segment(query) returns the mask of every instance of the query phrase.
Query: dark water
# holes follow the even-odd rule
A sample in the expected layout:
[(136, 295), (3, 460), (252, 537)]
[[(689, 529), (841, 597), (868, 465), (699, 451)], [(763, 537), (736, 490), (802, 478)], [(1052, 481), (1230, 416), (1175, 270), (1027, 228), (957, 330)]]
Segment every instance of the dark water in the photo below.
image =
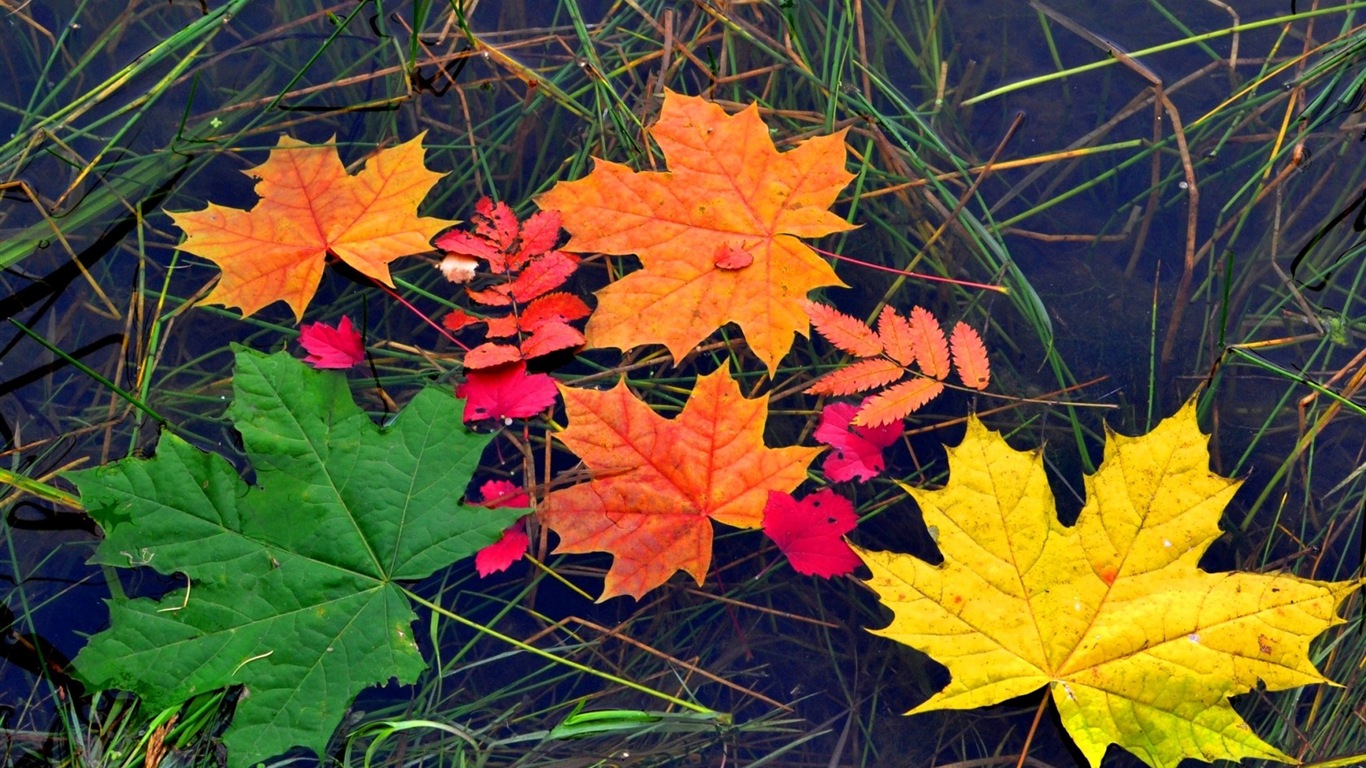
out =
[[(192, 296), (215, 272), (191, 257), (170, 264), (178, 233), (157, 210), (251, 205), (250, 182), (239, 172), (260, 161), (282, 130), (312, 142), (335, 136), (348, 163), (379, 142), (425, 130), (452, 174), (429, 205), (442, 216), (462, 217), (482, 189), (522, 202), (560, 170), (562, 157), (541, 157), (542, 146), (568, 154), (603, 137), (586, 135), (563, 108), (531, 96), (525, 83), (489, 61), (424, 66), (406, 83), (400, 53), (409, 43), (402, 13), (361, 14), (341, 31), (318, 5), (303, 3), (248, 3), (206, 48), (215, 55), (175, 81), (124, 134), (122, 112), (175, 64), (169, 60), (70, 122), (44, 126), (59, 140), (35, 140), (33, 153), (3, 170), (67, 216), (116, 178), (145, 174), (124, 200), (145, 203), (145, 221), (119, 203), (69, 233), (69, 244), (116, 308), (141, 286), (151, 306), (163, 284), (177, 301)], [(1207, 301), (1187, 310), (1170, 359), (1151, 367), (1155, 291), (1160, 346), (1182, 278), (1187, 209), (1178, 155), (1167, 150), (1143, 246), (1126, 222), (1148, 204), (1152, 165), (1140, 161), (1060, 204), (1019, 221), (1004, 243), (1050, 313), (1057, 353), (1078, 380), (1109, 376), (1081, 397), (1119, 407), (1105, 418), (1131, 435), (1145, 428), (1149, 376), (1156, 378), (1156, 415), (1168, 413), (1196, 388), (1213, 363), (1216, 315)], [(0, 81), (0, 138), (27, 135), (36, 124), (22, 115), (35, 92), (70, 100), (201, 17), (196, 2), (32, 3), (27, 17), (62, 41), (58, 47), (10, 13), (0, 19), (7, 69)], [(152, 448), (155, 426), (110, 405), (108, 392), (16, 330), (0, 327), (0, 410), (7, 467), (37, 477), (81, 459), (85, 466)], [(0, 582), (6, 607), (27, 617), (14, 631), (69, 657), (105, 622), (103, 576), (85, 565), (96, 536), (82, 516), (27, 500), (8, 504)], [(139, 352), (121, 345), (144, 334), (152, 319), (112, 313), (60, 244), (45, 238), (0, 278), (0, 302), (13, 317), (130, 390)], [(1151, 86), (1142, 72), (1114, 64), (956, 110), (961, 155), (986, 160), (1021, 113), (1024, 121), (1003, 146), (1002, 161), (1063, 150), (1100, 127)], [(165, 347), (153, 383), (153, 402), (204, 448), (236, 455), (235, 437), (219, 417), (230, 387), (224, 375), (230, 341), (279, 349), (295, 322), (279, 304), (240, 324), (204, 308), (183, 311), (160, 328)], [(1280, 285), (1259, 261), (1287, 266), (1298, 245), (1341, 207), (1331, 188), (1355, 184), (1360, 145), (1330, 131), (1316, 140), (1323, 158), (1285, 186), (1298, 214), (1275, 239), (1269, 201), (1215, 248), (1243, 269), (1260, 269), (1253, 296), (1235, 296), (1231, 326), (1237, 331)], [(943, 10), (943, 32), (951, 40), (948, 78), (971, 95), (1057, 69), (1039, 16), (1027, 3), (962, 0)], [(1240, 459), (1285, 391), (1307, 392), (1263, 373), (1244, 371), (1225, 380), (1218, 442), (1221, 466), (1253, 478), (1234, 510), (1248, 507), (1297, 437), (1287, 418), (1275, 422), (1261, 453)], [(1226, 28), (1232, 17), (1217, 4), (1192, 1), (1166, 9), (1149, 2), (1056, 2), (1052, 7), (1123, 50), (1136, 51), (1198, 31)], [(1199, 238), (1202, 243), (1231, 217), (1221, 206), (1237, 196), (1280, 125), (1280, 106), (1226, 143), (1201, 138)], [(1183, 123), (1190, 125), (1257, 72), (1258, 62), (1210, 71), (1186, 84), (1182, 79), (1231, 52), (1227, 37), (1146, 57), (1141, 64), (1163, 82)], [(1033, 167), (996, 171), (980, 187), (996, 221), (1009, 220), (1067, 189), (1110, 172), (1123, 154), (1102, 153), (1029, 177)], [(377, 332), (434, 348), (438, 337), (392, 310), (388, 300), (330, 270), (313, 308), (319, 317), (367, 311)], [(0, 704), (8, 726), (44, 730), (51, 716), (51, 691), (37, 688), (12, 633), (0, 672)], [(1323, 495), (1360, 463), (1360, 416), (1344, 416), (1324, 435), (1313, 482), (1290, 489), (1295, 498)], [(469, 21), (481, 33), (544, 27), (573, 40), (570, 20), (551, 3), (480, 3)], [(1003, 393), (1042, 395), (1058, 385), (1045, 369), (1045, 349), (1026, 345), (996, 352), (1011, 362), (997, 378)], [(1031, 445), (1046, 435), (1063, 505), (1080, 479), (1081, 461), (1058, 416), (1043, 409)], [(810, 664), (793, 664), (785, 650), (773, 655), (773, 691), (823, 690), (837, 685), (814, 653)], [(890, 673), (905, 672), (909, 684), (882, 711), (904, 711), (942, 684), (899, 650), (883, 649)], [(1108, 58), (1095, 43), (1050, 23), (1059, 62), (1067, 67)], [(1150, 105), (1111, 125), (1093, 145), (1152, 138), (1155, 112)], [(1302, 46), (1275, 26), (1240, 35), (1240, 59), (1260, 59), (1276, 46)], [(17, 232), (42, 222), (28, 202), (6, 191), (0, 233)], [(527, 67), (559, 65), (570, 55), (550, 42), (513, 49)], [(1282, 363), (1329, 375), (1334, 368), (1302, 346), (1266, 353)], [(926, 548), (924, 532), (903, 524), (872, 529), (889, 545)], [(905, 56), (885, 51), (888, 74), (908, 81), (908, 102), (926, 105)], [(1289, 2), (1238, 2), (1243, 24), (1287, 13)], [(1353, 296), (1331, 291), (1309, 297), (1321, 309), (1360, 315)], [(1332, 542), (1342, 574), (1356, 566), (1356, 533)], [(986, 299), (1015, 337), (1029, 338), (1007, 301)], [(621, 4), (579, 3), (590, 24), (623, 12)], [(453, 51), (452, 32), (433, 22), (422, 42)], [(890, 754), (915, 736), (881, 724)], [(1234, 542), (1215, 554), (1221, 568), (1249, 555)], [(802, 713), (818, 722), (837, 707), (807, 703)], [(622, 95), (640, 115), (648, 112), (640, 89)], [(1331, 361), (1340, 367), (1362, 343), (1356, 336)], [(1314, 29), (1319, 40), (1330, 36), (1340, 19), (1329, 17)], [(753, 642), (776, 641), (784, 632), (778, 623)], [(685, 90), (699, 78), (691, 71), (669, 85)], [(850, 242), (878, 246), (870, 226)], [(306, 62), (332, 36), (331, 56)], [(1157, 127), (1169, 136), (1172, 116), (1163, 113)], [(923, 442), (927, 452), (946, 438), (936, 433)], [(97, 172), (80, 179), (80, 169), (94, 158)], [(911, 457), (902, 453), (893, 464), (909, 472)], [(918, 728), (960, 722), (930, 717)], [(356, 9), (346, 4), (330, 9), (340, 18)], [(1281, 88), (1289, 76), (1270, 79), (1264, 88)], [(1013, 709), (1001, 728), (1018, 727)], [(1277, 325), (1254, 338), (1284, 334)]]

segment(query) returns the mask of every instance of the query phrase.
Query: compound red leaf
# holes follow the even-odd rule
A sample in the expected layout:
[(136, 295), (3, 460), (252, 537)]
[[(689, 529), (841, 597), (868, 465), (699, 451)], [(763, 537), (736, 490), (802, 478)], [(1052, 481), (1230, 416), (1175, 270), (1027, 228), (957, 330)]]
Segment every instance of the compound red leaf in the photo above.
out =
[(857, 516), (851, 502), (829, 489), (823, 489), (799, 501), (787, 493), (770, 491), (763, 518), (763, 530), (778, 546), (798, 573), (828, 578), (850, 574), (862, 562), (842, 537), (856, 528)]
[(805, 390), (809, 394), (843, 396), (867, 391), (901, 379), (907, 373), (903, 367), (888, 359), (878, 357), (859, 361), (845, 367), (826, 374)]
[(477, 290), (466, 288), (466, 294), (473, 301), (486, 306), (499, 307), (504, 307), (513, 305), (513, 300), (509, 294), (509, 289), (507, 284), (493, 286), (487, 289)]
[(862, 404), (852, 423), (856, 426), (875, 427), (897, 423), (942, 393), (944, 386), (942, 382), (928, 377), (917, 377), (910, 380), (890, 386), (884, 391), (866, 399)]
[(990, 366), (986, 348), (977, 332), (963, 322), (957, 322), (951, 334), (950, 343), (954, 365), (963, 383), (968, 387), (979, 390), (985, 390), (990, 381)]
[(555, 380), (546, 374), (527, 374), (525, 362), (519, 362), (486, 369), (468, 371), (467, 380), (455, 388), (456, 396), (467, 400), (463, 417), (465, 422), (498, 419), (507, 422), (515, 418), (526, 418), (535, 416), (554, 404), (558, 393)]
[(851, 423), (859, 407), (849, 403), (832, 403), (823, 410), (820, 424), (814, 432), (815, 440), (834, 449), (824, 460), (822, 468), (828, 480), (844, 482), (856, 479), (863, 483), (881, 474), (886, 467), (882, 449), (898, 441), (902, 432), (900, 425), (894, 423), (875, 427), (855, 426)]
[(834, 346), (842, 351), (860, 358), (868, 358), (881, 354), (883, 350), (883, 342), (874, 331), (861, 321), (832, 307), (804, 299), (802, 304), (816, 331)]
[(308, 354), (304, 361), (317, 369), (347, 369), (365, 360), (361, 334), (355, 329), (348, 317), (343, 316), (335, 328), (323, 323), (306, 324), (300, 331), (299, 341)]

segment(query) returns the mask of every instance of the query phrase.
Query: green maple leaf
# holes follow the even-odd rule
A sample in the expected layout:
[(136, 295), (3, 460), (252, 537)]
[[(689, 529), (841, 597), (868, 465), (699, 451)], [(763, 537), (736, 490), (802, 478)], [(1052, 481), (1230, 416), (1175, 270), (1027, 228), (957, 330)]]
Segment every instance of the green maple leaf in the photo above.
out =
[(94, 636), (73, 664), (89, 687), (133, 690), (154, 708), (170, 707), (191, 696), (230, 685), (246, 686), (225, 736), (231, 768), (240, 768), (300, 745), (321, 753), (357, 692), (390, 679), (413, 683), (426, 664), (411, 636), (415, 614), (397, 581), (422, 579), (489, 544), (524, 511), (463, 506), (459, 502), (490, 437), (467, 432), (462, 423), (462, 403), (433, 387), (420, 392), (388, 427), (380, 430), (355, 403), (342, 375), (315, 372), (283, 353), (267, 356), (239, 348), (234, 379), (235, 401), (229, 410), (255, 471), (256, 487), (249, 487), (225, 459), (198, 450), (171, 434), (163, 435), (152, 460), (130, 459), (71, 475), (91, 516), (106, 529), (94, 562), (123, 567), (140, 564), (188, 579), (191, 584), (160, 599), (111, 600), (111, 628)]

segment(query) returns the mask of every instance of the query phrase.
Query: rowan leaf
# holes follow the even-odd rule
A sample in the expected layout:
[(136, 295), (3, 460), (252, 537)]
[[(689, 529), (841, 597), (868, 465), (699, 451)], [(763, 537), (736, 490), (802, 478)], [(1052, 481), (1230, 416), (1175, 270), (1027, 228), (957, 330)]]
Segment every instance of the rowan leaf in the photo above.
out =
[(222, 272), (219, 282), (200, 303), (239, 307), (245, 317), (276, 301), (286, 301), (299, 321), (318, 287), (328, 253), (365, 275), (392, 287), (388, 264), (399, 257), (432, 251), (431, 238), (456, 222), (416, 215), (417, 207), (441, 175), (425, 168), (422, 133), (409, 141), (373, 154), (356, 176), (348, 175), (333, 144), (312, 145), (283, 135), (264, 163), (246, 172), (259, 180), (254, 189), (261, 200), (248, 212), (210, 203), (205, 210), (168, 214), (187, 235), (180, 249), (216, 263)]
[(465, 354), (462, 361), (463, 367), (468, 370), (481, 370), (519, 361), (524, 359), (522, 351), (518, 346), (490, 342), (486, 342), (473, 348)]
[(944, 382), (922, 376), (918, 376), (906, 381), (895, 384), (864, 400), (852, 423), (860, 427), (876, 427), (894, 424), (925, 405), (944, 391)]
[(1218, 520), (1240, 483), (1210, 472), (1208, 438), (1199, 431), (1194, 400), (1146, 435), (1130, 438), (1107, 432), (1104, 462), (1085, 482), (1086, 502), (1074, 527), (1058, 522), (1041, 452), (1016, 452), (972, 415), (962, 444), (949, 450), (950, 483), (940, 491), (905, 487), (920, 507), (926, 524), (937, 531), (943, 565), (933, 565), (908, 555), (855, 549), (874, 573), (869, 583), (893, 614), (891, 625), (874, 633), (917, 648), (949, 668), (950, 684), (911, 712), (978, 708), (1047, 688), (1065, 726), (1092, 767), (1098, 766), (1109, 744), (1116, 744), (1155, 768), (1175, 768), (1183, 758), (1296, 760), (1259, 738), (1231, 707), (1228, 698), (1261, 687), (1273, 691), (1327, 681), (1308, 658), (1309, 643), (1321, 632), (1339, 623), (1338, 606), (1362, 581), (1320, 582), (1284, 573), (1210, 573), (1198, 567), (1200, 558), (1221, 533)]
[(546, 294), (535, 299), (523, 309), (518, 319), (519, 327), (528, 332), (534, 331), (544, 324), (552, 322), (565, 323), (585, 318), (591, 315), (591, 311), (579, 297), (568, 293), (558, 292)]
[(878, 319), (878, 335), (886, 356), (904, 366), (914, 365), (916, 359), (916, 348), (914, 340), (914, 333), (909, 322), (889, 305), (883, 307)]
[(93, 561), (107, 566), (130, 567), (137, 561), (188, 586), (156, 599), (110, 599), (111, 627), (93, 637), (73, 662), (77, 673), (91, 689), (133, 690), (156, 712), (195, 695), (232, 685), (245, 686), (225, 735), (229, 768), (245, 768), (299, 745), (321, 754), (357, 692), (395, 677), (410, 684), (426, 666), (414, 640), (414, 611), (396, 582), (420, 580), (490, 544), (525, 510), (490, 510), (457, 504), (491, 437), (466, 431), (461, 421), (461, 404), (436, 387), (423, 390), (382, 430), (353, 401), (344, 376), (314, 371), (283, 353), (268, 356), (238, 348), (233, 379), (234, 402), (228, 411), (241, 436), (258, 485), (247, 486), (226, 459), (199, 451), (169, 431), (161, 435), (154, 459), (128, 459), (70, 475), (88, 512), (105, 530)]
[(614, 557), (600, 601), (622, 594), (639, 598), (682, 569), (701, 584), (711, 563), (712, 520), (740, 528), (759, 528), (770, 490), (790, 491), (805, 479), (807, 467), (821, 449), (796, 446), (775, 449), (764, 446), (763, 434), (768, 411), (767, 396), (745, 399), (726, 368), (699, 378), (680, 415), (665, 420), (632, 394), (623, 381), (607, 392), (561, 386), (569, 427), (554, 436), (580, 458), (594, 476), (591, 481), (547, 494), (539, 510), (540, 520), (561, 537), (557, 553), (610, 552)]
[[(536, 200), (540, 208), (560, 211), (571, 237), (566, 250), (638, 256), (643, 267), (598, 291), (598, 305), (584, 332), (590, 346), (628, 349), (647, 344), (664, 344), (676, 362), (728, 321), (738, 323), (751, 349), (773, 374), (797, 332), (806, 335), (809, 322), (799, 302), (814, 288), (842, 285), (831, 267), (799, 239), (846, 231), (853, 227), (828, 209), (853, 176), (845, 170), (844, 131), (807, 140), (791, 151), (778, 152), (754, 105), (730, 117), (717, 104), (667, 91), (659, 120), (648, 130), (670, 165), (668, 172), (636, 172), (623, 165), (599, 159), (587, 178), (559, 183)], [(744, 251), (753, 261), (746, 267), (734, 251)]]
[(851, 501), (827, 488), (799, 500), (786, 493), (771, 490), (763, 518), (763, 530), (778, 546), (798, 573), (828, 578), (850, 574), (862, 562), (842, 537), (855, 529), (858, 519)]
[(863, 322), (832, 307), (815, 302), (804, 300), (802, 304), (815, 330), (831, 344), (842, 351), (860, 358), (875, 357), (883, 352), (883, 343), (877, 334)]
[(979, 390), (985, 390), (990, 381), (990, 366), (987, 352), (981, 338), (975, 330), (960, 321), (956, 323), (950, 337), (950, 344), (954, 365), (962, 382), (968, 387)]
[(904, 377), (906, 372), (902, 366), (889, 359), (879, 357), (859, 361), (824, 375), (805, 390), (806, 393), (839, 396), (860, 393), (897, 381)]
[(919, 368), (925, 375), (941, 381), (947, 377), (950, 371), (950, 358), (948, 344), (938, 320), (932, 313), (923, 308), (917, 306), (912, 309), (909, 320), (911, 335), (911, 342)]

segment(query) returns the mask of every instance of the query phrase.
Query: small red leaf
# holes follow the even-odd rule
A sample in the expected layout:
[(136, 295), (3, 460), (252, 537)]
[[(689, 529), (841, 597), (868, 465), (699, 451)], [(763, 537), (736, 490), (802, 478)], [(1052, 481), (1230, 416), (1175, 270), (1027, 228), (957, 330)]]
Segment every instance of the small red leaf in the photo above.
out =
[(486, 369), (512, 362), (521, 360), (523, 356), (520, 350), (515, 346), (488, 342), (475, 347), (465, 354), (462, 362), (464, 367), (471, 370), (480, 369)]
[(926, 309), (917, 306), (912, 309), (910, 323), (912, 334), (912, 343), (914, 347), (918, 364), (922, 372), (935, 379), (942, 380), (947, 377), (950, 371), (950, 361), (947, 341), (936, 317)]
[(979, 390), (985, 390), (990, 381), (990, 365), (986, 349), (980, 337), (976, 331), (962, 322), (957, 322), (951, 334), (950, 342), (954, 364), (961, 380), (968, 387)]
[(507, 286), (507, 295), (518, 302), (526, 303), (561, 286), (577, 269), (579, 259), (559, 251), (550, 251), (529, 263), (516, 279)]
[(899, 380), (906, 373), (904, 368), (894, 362), (880, 357), (859, 361), (825, 375), (804, 391), (809, 394), (841, 396), (863, 392)]
[(442, 325), (447, 329), (451, 331), (459, 331), (468, 326), (476, 323), (483, 322), (483, 319), (470, 314), (462, 310), (457, 309), (451, 311), (444, 316), (442, 320)]
[(554, 404), (559, 392), (553, 378), (545, 374), (527, 374), (525, 363), (517, 363), (484, 370), (468, 371), (467, 380), (456, 388), (455, 395), (467, 401), (463, 417), (465, 422), (493, 419), (508, 421), (514, 418), (527, 418), (538, 414)]
[(529, 217), (522, 225), (521, 245), (519, 254), (524, 260), (538, 257), (552, 249), (560, 236), (562, 219), (558, 211), (540, 211)]
[(361, 334), (355, 329), (348, 317), (343, 316), (335, 328), (322, 323), (315, 323), (303, 326), (298, 340), (308, 354), (305, 358), (305, 362), (317, 369), (347, 369), (365, 360)]
[(509, 480), (487, 480), (479, 487), (480, 497), (479, 506), (490, 508), (525, 508), (530, 506), (530, 498), (525, 490)]
[(499, 307), (512, 305), (513, 301), (509, 294), (509, 289), (507, 285), (496, 285), (484, 290), (478, 290), (466, 289), (466, 293), (471, 300), (480, 304)]
[(529, 359), (543, 356), (561, 350), (577, 347), (585, 343), (585, 339), (581, 332), (564, 323), (558, 322), (542, 323), (530, 336), (523, 340), (521, 347), (523, 357)]
[(805, 575), (816, 575), (828, 578), (851, 573), (861, 562), (842, 537), (857, 526), (857, 516), (851, 502), (828, 489), (823, 489), (799, 501), (784, 492), (770, 491), (761, 527), (787, 557), (796, 571)]
[(851, 403), (832, 403), (823, 409), (821, 422), (814, 434), (815, 440), (834, 449), (825, 459), (822, 467), (828, 480), (843, 482), (855, 479), (864, 482), (879, 475), (886, 467), (882, 451), (900, 438), (902, 430), (896, 423), (873, 427), (852, 426), (851, 422), (859, 408)]
[(491, 338), (504, 338), (516, 336), (518, 330), (517, 318), (513, 315), (486, 317), (487, 327), (487, 336)]
[(520, 327), (526, 331), (534, 331), (540, 326), (551, 321), (565, 323), (581, 319), (590, 315), (591, 311), (579, 297), (568, 293), (558, 292), (544, 295), (532, 301), (522, 312), (520, 318)]
[[(526, 515), (504, 530), (498, 541), (481, 549), (476, 553), (475, 566), (480, 578), (505, 570), (522, 557), (531, 544), (526, 533)], [(530, 499), (525, 491), (507, 480), (489, 480), (480, 487), (481, 500), (477, 505), (492, 508), (507, 508), (530, 507)]]
[(883, 351), (883, 344), (874, 331), (862, 322), (831, 307), (811, 301), (802, 302), (815, 330), (835, 347), (851, 355), (864, 358), (876, 356)]
[(525, 516), (503, 531), (498, 541), (479, 550), (475, 556), (475, 568), (481, 578), (506, 570), (519, 560), (528, 549), (531, 542), (525, 530)]
[(750, 266), (753, 262), (753, 257), (748, 251), (730, 244), (723, 244), (718, 247), (713, 256), (714, 265), (719, 269), (726, 270), (738, 270)]

